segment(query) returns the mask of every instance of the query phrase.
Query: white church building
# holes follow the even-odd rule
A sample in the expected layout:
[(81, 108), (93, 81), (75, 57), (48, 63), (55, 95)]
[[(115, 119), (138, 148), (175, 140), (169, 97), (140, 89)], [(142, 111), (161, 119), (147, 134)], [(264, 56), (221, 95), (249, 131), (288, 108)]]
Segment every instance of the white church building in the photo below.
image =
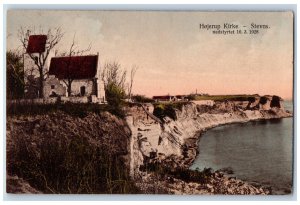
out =
[[(105, 96), (103, 84), (100, 79), (99, 58), (98, 54), (96, 55), (75, 56), (59, 57), (56, 56), (52, 50), (49, 54), (44, 66), (45, 79), (43, 83), (44, 84), (43, 89), (44, 98), (61, 97), (77, 98), (84, 97), (88, 97), (100, 102), (105, 102)], [(37, 66), (34, 61), (29, 55), (37, 57), (34, 60), (38, 60), (39, 56), (46, 55), (46, 47), (47, 35), (30, 35), (24, 60), (25, 94), (26, 98), (40, 98), (39, 89), (39, 74)], [(68, 93), (68, 86), (70, 81), (72, 81), (71, 86), (71, 92), (69, 97)]]

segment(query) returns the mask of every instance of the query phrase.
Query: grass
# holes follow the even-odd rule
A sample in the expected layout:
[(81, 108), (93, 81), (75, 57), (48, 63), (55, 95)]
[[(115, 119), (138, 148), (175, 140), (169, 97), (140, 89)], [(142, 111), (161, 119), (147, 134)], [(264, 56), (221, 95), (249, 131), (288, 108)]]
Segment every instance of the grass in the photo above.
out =
[(73, 136), (68, 139), (62, 137), (54, 139), (49, 136), (45, 137), (39, 139), (40, 150), (36, 148), (31, 141), (22, 136), (15, 136), (13, 141), (14, 145), (8, 153), (7, 173), (12, 176), (16, 175), (21, 178), (29, 182), (31, 186), (44, 193), (55, 194), (97, 194), (101, 193), (112, 194), (119, 194), (138, 193), (139, 191), (130, 179), (128, 170), (124, 169), (125, 165), (121, 157), (116, 155), (112, 156), (110, 151), (104, 147), (99, 147), (90, 143), (87, 138), (80, 136)]
[(154, 100), (143, 95), (134, 95), (133, 97), (132, 95), (132, 100), (137, 103), (151, 103), (155, 102)]
[(65, 103), (44, 104), (24, 103), (7, 103), (7, 115), (9, 116), (30, 115), (47, 114), (54, 113), (58, 111), (61, 111), (73, 116), (82, 118), (88, 115), (88, 113), (92, 112), (93, 113), (98, 113), (106, 111), (110, 112), (110, 113), (123, 118), (125, 116), (122, 110), (112, 108), (112, 107), (106, 104), (102, 104), (82, 103), (72, 103), (69, 102)]
[(206, 95), (208, 96), (204, 95), (206, 96), (195, 96), (195, 100), (207, 100), (222, 101), (226, 100), (239, 101), (248, 101), (250, 97), (251, 98), (255, 97), (257, 95)]

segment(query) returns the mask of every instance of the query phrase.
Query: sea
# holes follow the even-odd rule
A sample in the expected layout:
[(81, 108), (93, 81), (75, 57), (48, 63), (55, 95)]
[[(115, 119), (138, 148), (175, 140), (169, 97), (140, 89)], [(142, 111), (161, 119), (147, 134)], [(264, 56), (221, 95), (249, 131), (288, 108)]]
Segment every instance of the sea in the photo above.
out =
[[(205, 168), (212, 168), (214, 171), (225, 168), (234, 171), (231, 175), (240, 179), (253, 183), (257, 183), (265, 186), (272, 187), (272, 194), (290, 194), (293, 186), (293, 124), (293, 118), (284, 118), (278, 119), (254, 121), (245, 123), (229, 124), (211, 129), (201, 135), (199, 142), (199, 153), (193, 164), (190, 168), (195, 169), (197, 168), (201, 170)], [(284, 102), (285, 109), (293, 112), (293, 101)]]

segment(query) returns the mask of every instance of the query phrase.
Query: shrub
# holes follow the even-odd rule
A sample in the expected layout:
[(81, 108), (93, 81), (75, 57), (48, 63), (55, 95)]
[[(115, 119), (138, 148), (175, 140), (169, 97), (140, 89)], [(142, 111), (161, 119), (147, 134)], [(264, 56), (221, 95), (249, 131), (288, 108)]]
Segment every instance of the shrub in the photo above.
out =
[(162, 163), (154, 162), (150, 162), (152, 163), (147, 163), (140, 168), (142, 172), (143, 171), (153, 172), (157, 174), (158, 176), (162, 177), (169, 176), (167, 177), (172, 177), (183, 180), (183, 181), (188, 182), (194, 182), (207, 183), (210, 176), (211, 177), (213, 173), (213, 170), (210, 168), (205, 168), (201, 171), (198, 170), (200, 169), (192, 170), (180, 167), (174, 167), (172, 168), (166, 164)]
[(189, 95), (185, 98), (190, 101), (195, 100), (196, 100), (196, 96), (192, 94)]
[(248, 101), (251, 103), (255, 102), (255, 97), (248, 97)]
[(132, 99), (134, 102), (141, 103), (152, 103), (155, 101), (153, 99), (146, 97), (143, 95), (134, 95), (133, 97), (132, 95)]
[(165, 114), (164, 109), (165, 111), (165, 106), (162, 104), (155, 104), (154, 106), (153, 115), (154, 115), (160, 119), (162, 120), (166, 115)]
[(260, 99), (259, 103), (263, 105), (267, 103), (268, 99), (266, 98), (268, 97), (262, 96)]
[(13, 145), (7, 155), (8, 159), (7, 168), (8, 175), (17, 175), (30, 183), (30, 185), (45, 193), (67, 194), (73, 194), (118, 193), (138, 193), (138, 190), (129, 178), (128, 169), (124, 169), (125, 164), (121, 157), (117, 155), (112, 155), (111, 152), (104, 147), (97, 146), (89, 142), (87, 138), (79, 136), (71, 136), (67, 139), (63, 137), (41, 137), (35, 146), (29, 136), (14, 136)]
[(163, 118), (167, 116), (174, 120), (177, 120), (176, 109), (178, 110), (182, 110), (182, 107), (187, 104), (189, 103), (187, 102), (173, 102), (169, 103), (158, 103), (154, 104), (154, 109), (153, 114), (160, 119), (163, 120)]
[(109, 107), (110, 105), (112, 109), (119, 111), (121, 110), (123, 102), (124, 97), (125, 99), (126, 94), (123, 88), (114, 83), (111, 83), (107, 85), (105, 92), (106, 97)]
[(280, 103), (280, 99), (281, 100), (279, 96), (275, 96), (275, 94), (272, 98), (270, 105), (270, 107), (276, 107), (280, 108), (281, 107)]
[(6, 54), (6, 76), (7, 84), (6, 89), (7, 99), (18, 99), (24, 97), (24, 74), (23, 67), (22, 56), (17, 53), (12, 51), (8, 51)]

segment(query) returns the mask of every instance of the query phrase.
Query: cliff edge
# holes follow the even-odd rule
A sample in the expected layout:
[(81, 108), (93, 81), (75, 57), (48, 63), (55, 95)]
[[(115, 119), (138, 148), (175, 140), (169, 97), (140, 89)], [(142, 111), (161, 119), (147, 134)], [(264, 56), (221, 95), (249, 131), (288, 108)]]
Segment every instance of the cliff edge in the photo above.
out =
[[(253, 97), (246, 101), (204, 101), (182, 102), (180, 106), (176, 105), (173, 110), (173, 114), (160, 116), (160, 121), (149, 114), (154, 113), (159, 113), (155, 111), (161, 106), (156, 104), (146, 104), (138, 106), (133, 106), (130, 110), (126, 120), (132, 132), (132, 137), (130, 145), (131, 153), (130, 172), (131, 178), (140, 179), (146, 181), (153, 176), (147, 172), (141, 171), (141, 167), (149, 166), (149, 164), (160, 163), (172, 168), (188, 169), (193, 162), (197, 154), (198, 145), (197, 143), (201, 133), (211, 128), (221, 125), (232, 123), (239, 123), (254, 120), (268, 119), (289, 117), (293, 116), (290, 112), (285, 110), (283, 106), (283, 101), (280, 97), (274, 96)], [(265, 192), (256, 190), (248, 193), (256, 194)], [(235, 191), (234, 194), (242, 194), (244, 191)], [(191, 191), (186, 193), (199, 193)], [(144, 108), (147, 107), (148, 113)]]

